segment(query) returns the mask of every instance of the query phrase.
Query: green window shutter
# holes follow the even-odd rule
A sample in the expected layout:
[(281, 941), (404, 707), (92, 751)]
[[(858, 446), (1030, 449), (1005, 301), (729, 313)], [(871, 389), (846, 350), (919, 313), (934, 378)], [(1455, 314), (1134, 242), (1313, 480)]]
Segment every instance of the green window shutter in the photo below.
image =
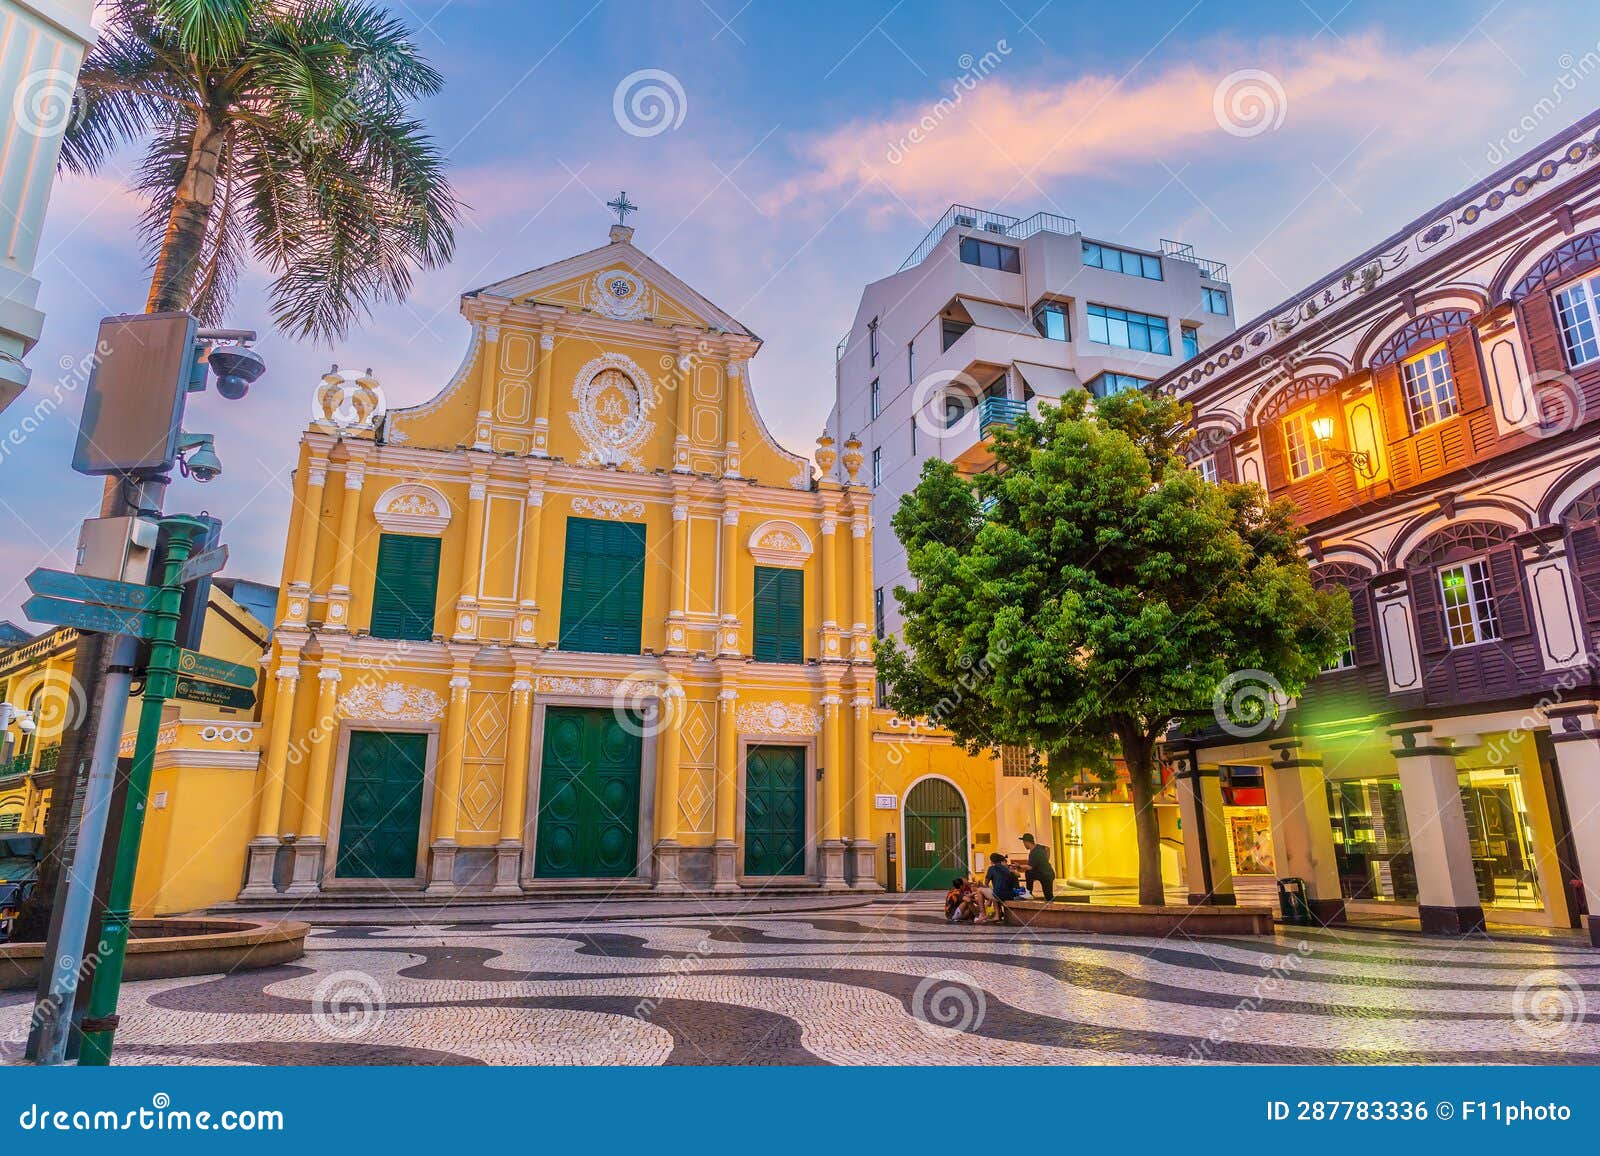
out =
[(646, 537), (644, 524), (573, 518), (567, 520), (559, 645), (561, 649), (602, 653), (640, 653), (642, 641), (644, 570)]
[(433, 637), (434, 629), (441, 542), (439, 538), (407, 535), (383, 534), (380, 538), (370, 629), (371, 635), (378, 638), (427, 641)]
[(804, 641), (803, 596), (803, 571), (796, 569), (756, 566), (754, 583), (755, 591), (753, 634), (755, 660), (766, 662), (798, 663), (803, 661)]

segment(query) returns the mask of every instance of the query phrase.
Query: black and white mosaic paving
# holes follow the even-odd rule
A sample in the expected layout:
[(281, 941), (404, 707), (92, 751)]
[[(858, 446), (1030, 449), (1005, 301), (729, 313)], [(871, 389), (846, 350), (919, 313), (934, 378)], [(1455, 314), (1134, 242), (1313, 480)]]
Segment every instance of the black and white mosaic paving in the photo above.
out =
[[(930, 902), (900, 900), (820, 914), (782, 913), (734, 917), (644, 917), (594, 922), (323, 927), (314, 931), (301, 963), (228, 975), (129, 983), (125, 986), (116, 1061), (124, 1064), (710, 1064), (1600, 1063), (1600, 952), (1561, 942), (1449, 941), (1386, 933), (1282, 929), (1271, 939), (1144, 939), (946, 925)], [(31, 1001), (23, 993), (0, 993), (0, 1046), (12, 1055), (25, 1031)]]

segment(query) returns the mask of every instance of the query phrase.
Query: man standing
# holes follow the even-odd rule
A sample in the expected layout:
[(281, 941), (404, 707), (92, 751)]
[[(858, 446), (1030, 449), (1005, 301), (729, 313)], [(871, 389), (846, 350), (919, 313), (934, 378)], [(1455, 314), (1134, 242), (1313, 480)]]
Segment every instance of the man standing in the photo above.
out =
[(1028, 868), (1026, 878), (1026, 886), (1031, 893), (1035, 880), (1040, 884), (1044, 901), (1053, 903), (1053, 892), (1055, 873), (1050, 861), (1049, 849), (1037, 843), (1031, 833), (1025, 833), (1020, 839), (1028, 854)]

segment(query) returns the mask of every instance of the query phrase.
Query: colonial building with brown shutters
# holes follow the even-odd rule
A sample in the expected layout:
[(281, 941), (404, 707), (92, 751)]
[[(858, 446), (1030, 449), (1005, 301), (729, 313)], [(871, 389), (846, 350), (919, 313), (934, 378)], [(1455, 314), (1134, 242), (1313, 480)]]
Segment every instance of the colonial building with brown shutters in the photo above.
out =
[(1194, 405), (1194, 467), (1219, 479), (1255, 482), (1299, 508), (1317, 581), (1349, 590), (1355, 628), (1343, 657), (1262, 729), (1193, 726), (1169, 744), (1211, 840), (1188, 839), (1190, 890), (1232, 895), (1224, 811), (1230, 782), (1264, 780), (1276, 875), (1303, 878), (1315, 912), (1329, 920), (1349, 911), (1414, 912), (1425, 931), (1458, 932), (1492, 921), (1580, 927), (1584, 910), (1600, 910), (1600, 732), (1596, 656), (1600, 643), (1600, 113), (1594, 114), (1285, 300), (1156, 384)]

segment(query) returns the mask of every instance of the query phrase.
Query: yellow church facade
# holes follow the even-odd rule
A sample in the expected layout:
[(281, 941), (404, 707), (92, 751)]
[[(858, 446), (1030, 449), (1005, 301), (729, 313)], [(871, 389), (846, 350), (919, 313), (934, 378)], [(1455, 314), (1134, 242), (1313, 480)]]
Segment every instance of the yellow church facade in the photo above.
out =
[(755, 408), (748, 372), (760, 338), (632, 245), (632, 229), (618, 225), (600, 248), (463, 295), (470, 347), (456, 375), (428, 403), (382, 413), (374, 381), (331, 374), (301, 445), (274, 642), (266, 660), (260, 769), (241, 900), (345, 894), (723, 893), (774, 887), (877, 890), (891, 880), (887, 850), (907, 840), (902, 793), (937, 777), (968, 810), (959, 834), (946, 834), (957, 870), (970, 859), (968, 821), (994, 801), (961, 766), (875, 709), (869, 491), (857, 482), (859, 444), (819, 444), (815, 465), (776, 443)]

